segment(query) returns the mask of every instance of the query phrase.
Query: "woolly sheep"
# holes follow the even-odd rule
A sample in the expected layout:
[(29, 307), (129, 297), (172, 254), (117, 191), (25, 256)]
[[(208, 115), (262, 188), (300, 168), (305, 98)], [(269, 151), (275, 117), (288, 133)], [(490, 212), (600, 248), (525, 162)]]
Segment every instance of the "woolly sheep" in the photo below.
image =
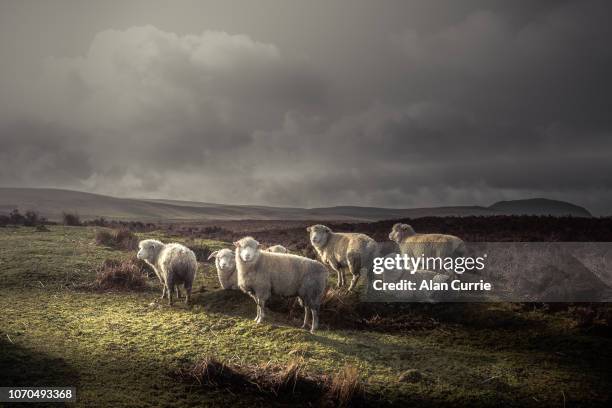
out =
[[(239, 289), (237, 279), (235, 259), (235, 253), (230, 249), (223, 249), (211, 253), (207, 260), (215, 258), (215, 262), (218, 278), (222, 289)], [(266, 249), (267, 252), (284, 253), (288, 253), (288, 251), (283, 245), (275, 245)]]
[(262, 323), (265, 317), (265, 303), (273, 293), (282, 296), (297, 296), (305, 311), (303, 328), (307, 328), (309, 311), (312, 316), (311, 334), (315, 332), (319, 324), (318, 312), (325, 289), (328, 273), (324, 265), (317, 261), (307, 258), (291, 254), (274, 253), (261, 250), (261, 244), (252, 237), (245, 237), (233, 243), (236, 247), (235, 256), (238, 280), (238, 284), (241, 290), (248, 294), (255, 300), (257, 307), (257, 315), (255, 319), (256, 323)]
[(399, 245), (401, 254), (413, 257), (425, 256), (426, 257), (440, 257), (440, 258), (465, 256), (466, 248), (464, 241), (457, 237), (452, 235), (440, 234), (417, 234), (411, 226), (407, 224), (398, 223), (393, 226), (388, 238)]
[(234, 252), (230, 249), (222, 249), (209, 254), (208, 261), (215, 257), (215, 264), (219, 281), (222, 288), (225, 289), (239, 289), (238, 284), (236, 271), (235, 256)]
[(165, 244), (157, 240), (151, 239), (139, 241), (139, 250), (136, 256), (151, 266), (162, 285), (162, 300), (167, 292), (168, 304), (172, 305), (172, 293), (176, 288), (178, 296), (178, 285), (182, 283), (186, 292), (185, 304), (189, 303), (192, 289), (192, 285), (197, 271), (198, 266), (195, 254), (189, 248), (177, 243), (171, 243)]
[(348, 290), (351, 291), (357, 283), (361, 275), (362, 269), (371, 269), (373, 260), (378, 251), (378, 244), (371, 238), (365, 234), (355, 233), (341, 233), (333, 232), (329, 227), (318, 224), (306, 228), (310, 235), (310, 241), (319, 257), (323, 263), (331, 267), (338, 275), (338, 287), (345, 286), (344, 269), (347, 268), (352, 275), (352, 279)]

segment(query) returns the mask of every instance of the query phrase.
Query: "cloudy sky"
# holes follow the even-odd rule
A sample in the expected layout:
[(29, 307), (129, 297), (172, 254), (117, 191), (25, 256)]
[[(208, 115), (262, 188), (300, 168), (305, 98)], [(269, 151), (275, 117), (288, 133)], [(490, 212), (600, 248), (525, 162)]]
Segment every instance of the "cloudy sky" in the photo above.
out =
[(600, 214), (612, 214), (612, 26), (609, 21), (612, 5), (605, 1), (454, 1), (158, 1), (0, 1), (0, 186), (68, 188), (120, 196), (170, 198), (225, 203), (301, 206), (356, 205), (402, 207), (491, 203), (501, 199), (544, 197), (569, 200)]

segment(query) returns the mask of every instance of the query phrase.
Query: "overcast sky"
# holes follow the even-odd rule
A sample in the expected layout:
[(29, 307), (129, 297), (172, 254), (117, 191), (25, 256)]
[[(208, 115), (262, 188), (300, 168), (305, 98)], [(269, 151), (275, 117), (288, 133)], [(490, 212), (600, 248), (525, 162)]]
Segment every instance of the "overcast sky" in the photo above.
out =
[(612, 214), (612, 45), (611, 2), (601, 1), (429, 1), (141, 1), (0, 1), (0, 186), (67, 188), (120, 196), (182, 199), (224, 203), (300, 206), (356, 205), (398, 207), (487, 204), (503, 199), (546, 197), (572, 201), (600, 214)]

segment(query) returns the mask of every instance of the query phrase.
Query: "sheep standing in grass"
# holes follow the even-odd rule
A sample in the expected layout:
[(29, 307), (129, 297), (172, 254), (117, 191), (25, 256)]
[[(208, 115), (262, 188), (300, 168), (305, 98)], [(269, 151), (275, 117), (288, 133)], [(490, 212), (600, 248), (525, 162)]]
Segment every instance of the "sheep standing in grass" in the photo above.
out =
[(467, 250), (464, 241), (457, 237), (452, 235), (440, 234), (417, 234), (411, 226), (407, 224), (398, 223), (393, 226), (388, 238), (398, 244), (402, 255), (407, 255), (411, 257), (418, 257), (422, 256), (431, 258), (438, 257), (443, 259), (449, 257), (454, 258), (464, 256)]
[(186, 296), (185, 303), (188, 304), (191, 296), (192, 287), (198, 266), (195, 254), (189, 248), (177, 243), (173, 243), (165, 244), (157, 240), (151, 239), (139, 241), (139, 250), (136, 257), (143, 260), (153, 268), (162, 285), (162, 300), (167, 293), (169, 305), (172, 305), (172, 294), (176, 287), (178, 294), (178, 285), (182, 283), (186, 292)]
[[(222, 288), (225, 289), (239, 289), (238, 284), (236, 270), (235, 255), (233, 251), (229, 249), (221, 249), (210, 254), (208, 260), (215, 258), (215, 264), (219, 281)], [(266, 249), (267, 252), (282, 253), (288, 253), (288, 251), (283, 245), (275, 245)]]
[(303, 328), (307, 328), (309, 311), (312, 316), (311, 334), (318, 328), (318, 314), (322, 298), (325, 291), (328, 273), (324, 265), (317, 261), (307, 258), (290, 254), (273, 253), (261, 250), (261, 245), (253, 237), (246, 237), (234, 243), (236, 247), (235, 256), (238, 280), (238, 284), (241, 290), (248, 294), (255, 300), (257, 307), (257, 315), (255, 319), (256, 323), (262, 323), (265, 317), (265, 303), (272, 294), (283, 296), (297, 296), (305, 311)]
[(222, 288), (225, 289), (239, 289), (236, 271), (235, 254), (231, 249), (221, 249), (210, 254), (208, 260), (215, 258), (215, 264), (219, 281)]
[(374, 257), (378, 254), (378, 244), (371, 238), (365, 234), (355, 233), (341, 233), (333, 232), (329, 227), (319, 224), (308, 227), (307, 230), (310, 234), (310, 241), (322, 262), (332, 268), (338, 274), (338, 287), (345, 286), (344, 269), (348, 268), (352, 276), (352, 280), (348, 289), (350, 291), (354, 288), (358, 281), (363, 270), (371, 269)]

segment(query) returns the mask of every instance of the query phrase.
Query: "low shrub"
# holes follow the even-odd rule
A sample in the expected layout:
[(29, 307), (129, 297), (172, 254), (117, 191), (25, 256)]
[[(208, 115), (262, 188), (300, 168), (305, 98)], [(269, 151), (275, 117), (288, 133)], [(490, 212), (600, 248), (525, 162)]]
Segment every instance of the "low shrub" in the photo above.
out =
[(63, 212), (62, 215), (62, 221), (63, 225), (70, 226), (81, 226), (82, 224), (80, 218), (80, 217), (77, 213), (73, 213)]
[(147, 277), (148, 273), (144, 262), (134, 257), (126, 260), (106, 259), (96, 272), (96, 278), (94, 284), (96, 288), (104, 290), (112, 289), (127, 290), (142, 290), (146, 288), (147, 284)]

